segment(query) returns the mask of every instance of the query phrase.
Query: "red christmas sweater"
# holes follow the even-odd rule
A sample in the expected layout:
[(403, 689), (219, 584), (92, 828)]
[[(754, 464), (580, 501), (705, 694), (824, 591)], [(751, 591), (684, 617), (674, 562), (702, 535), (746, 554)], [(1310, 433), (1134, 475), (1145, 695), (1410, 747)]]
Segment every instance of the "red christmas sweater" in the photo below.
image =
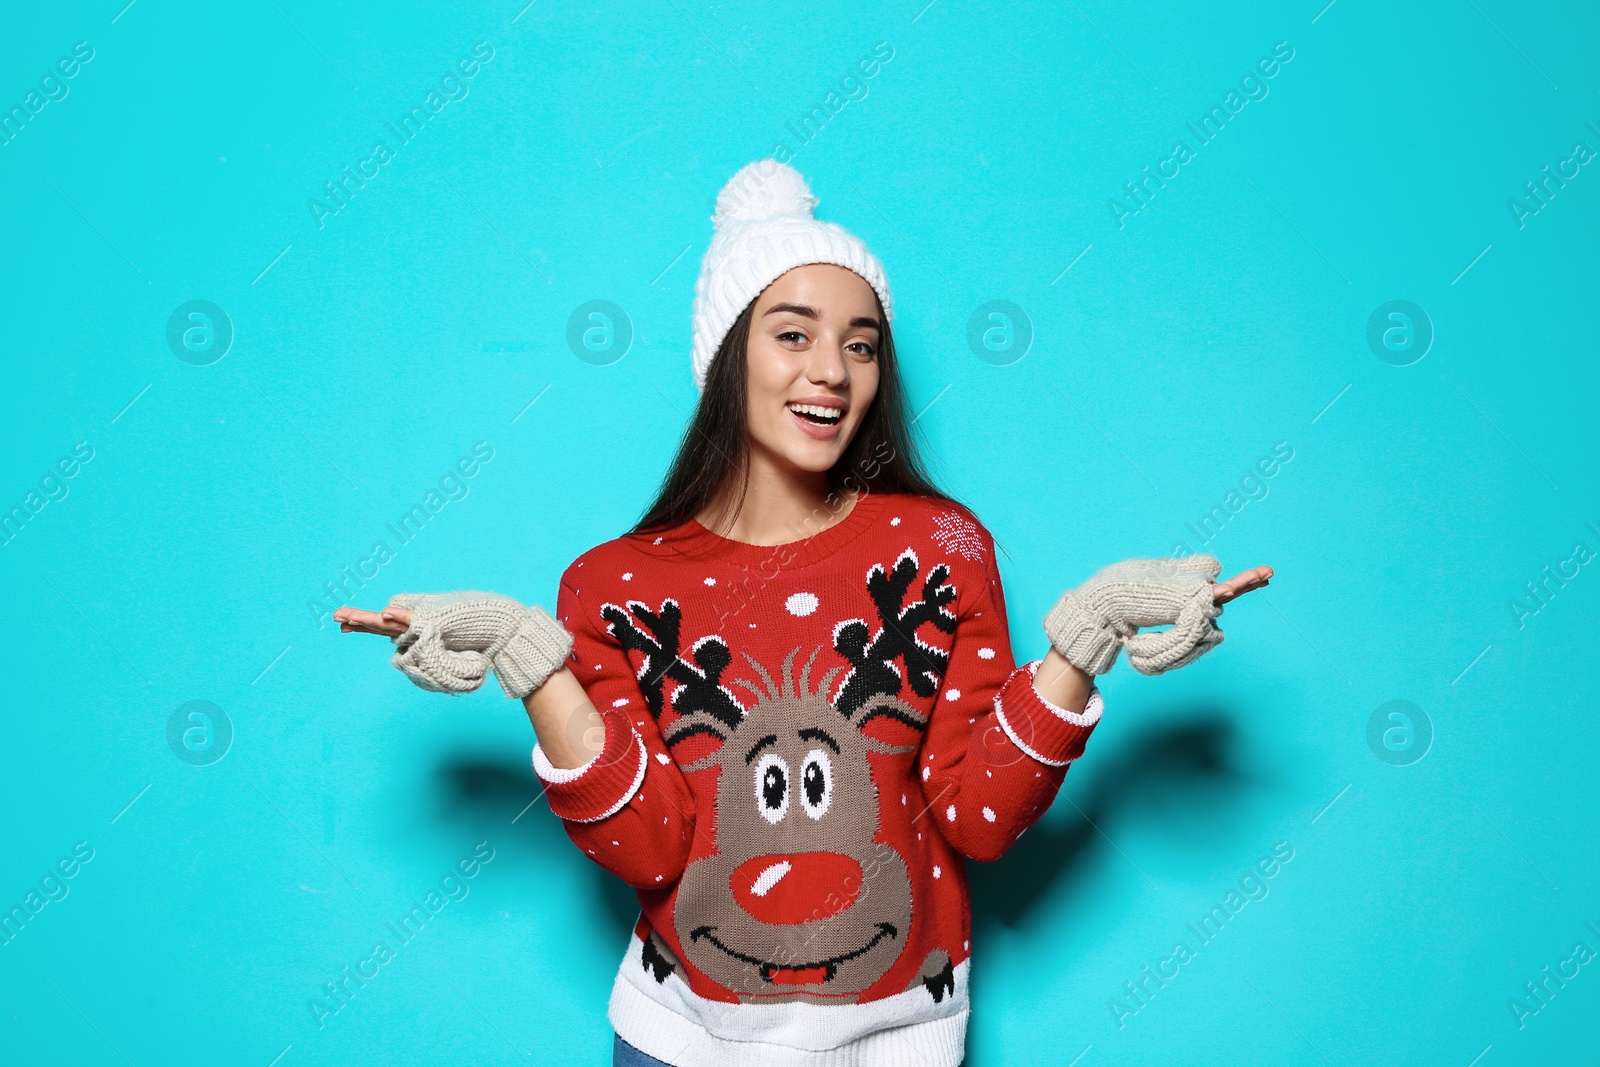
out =
[(569, 836), (589, 857), (636, 888), (642, 911), (613, 989), (609, 1018), (624, 1040), (672, 1064), (959, 1064), (968, 1010), (970, 912), (963, 858), (994, 861), (1045, 811), (1102, 713), (1098, 689), (1080, 715), (1044, 702), (1031, 683), (1037, 663), (1015, 666), (992, 538), (970, 512), (945, 500), (870, 492), (836, 523), (789, 545), (759, 546), (728, 540), (691, 521), (661, 535), (628, 535), (585, 552), (562, 576), (556, 615), (575, 637), (571, 667), (605, 721), (604, 749), (583, 768), (556, 770), (536, 746), (533, 763)]

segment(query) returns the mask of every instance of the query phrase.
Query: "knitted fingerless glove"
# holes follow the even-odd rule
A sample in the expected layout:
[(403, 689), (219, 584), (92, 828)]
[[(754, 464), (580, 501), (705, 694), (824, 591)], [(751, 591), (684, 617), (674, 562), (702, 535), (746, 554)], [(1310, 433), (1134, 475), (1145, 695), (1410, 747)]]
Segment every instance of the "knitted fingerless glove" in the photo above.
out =
[[(1182, 558), (1132, 559), (1107, 566), (1075, 590), (1065, 593), (1045, 619), (1045, 629), (1054, 648), (1084, 672), (1097, 676), (1110, 670), (1122, 645), (1127, 645), (1130, 663), (1141, 673), (1153, 675), (1184, 666), (1223, 641), (1224, 635), (1214, 621), (1223, 608), (1214, 602), (1213, 580), (1222, 568), (1216, 557), (1198, 554)], [(1168, 630), (1137, 634), (1139, 627), (1171, 624)]]
[(461, 592), (445, 594), (402, 594), (392, 599), (391, 606), (411, 609), (409, 629), (394, 638), (397, 651), (391, 662), (421, 687), (435, 692), (462, 693), (477, 690), (492, 667), (507, 695), (519, 699), (536, 689), (561, 666), (572, 650), (573, 640), (568, 631), (537, 606), (526, 607), (510, 597), (480, 592)]

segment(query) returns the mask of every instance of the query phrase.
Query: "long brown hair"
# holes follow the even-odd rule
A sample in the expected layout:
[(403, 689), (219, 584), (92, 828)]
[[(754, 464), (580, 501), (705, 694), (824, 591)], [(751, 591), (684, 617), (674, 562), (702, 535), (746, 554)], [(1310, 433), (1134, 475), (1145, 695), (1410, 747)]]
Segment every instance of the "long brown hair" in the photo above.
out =
[[(677, 526), (705, 510), (728, 482), (736, 480), (740, 488), (729, 515), (737, 515), (744, 501), (750, 448), (746, 415), (748, 340), (755, 303), (754, 299), (730, 327), (708, 369), (704, 389), (660, 490), (631, 533), (653, 532)], [(828, 475), (830, 489), (837, 493), (846, 491), (911, 493), (956, 502), (936, 486), (922, 463), (907, 414), (906, 396), (898, 368), (891, 329), (879, 301), (878, 316), (882, 327), (878, 348), (879, 382), (877, 392), (852, 440)]]

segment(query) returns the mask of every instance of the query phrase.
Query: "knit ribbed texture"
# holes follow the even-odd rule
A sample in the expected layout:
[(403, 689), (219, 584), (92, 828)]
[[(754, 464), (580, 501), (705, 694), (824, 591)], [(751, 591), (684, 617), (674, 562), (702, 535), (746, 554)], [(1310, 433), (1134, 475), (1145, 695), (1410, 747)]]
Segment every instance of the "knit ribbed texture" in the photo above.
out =
[(1071, 591), (1063, 595), (1044, 620), (1044, 628), (1056, 650), (1072, 663), (1090, 675), (1104, 674), (1112, 668), (1121, 650), (1123, 637), (1132, 635), (1121, 633), (1106, 620), (1096, 615)]
[(606, 726), (604, 749), (579, 768), (559, 769), (550, 764), (541, 747), (536, 744), (533, 759), (534, 770), (549, 787), (547, 794), (551, 810), (562, 819), (578, 823), (594, 822), (612, 815), (635, 795), (645, 776), (647, 755), (642, 741), (624, 714), (601, 714)]
[(658, 533), (625, 536), (586, 552), (563, 573), (556, 615), (575, 635), (570, 667), (605, 720), (605, 749), (585, 767), (559, 771), (535, 754), (550, 806), (583, 853), (636, 889), (641, 913), (612, 998), (612, 1021), (625, 1040), (671, 1064), (693, 1067), (866, 1067), (960, 1063), (974, 944), (963, 862), (997, 860), (1045, 812), (1102, 714), (1098, 689), (1081, 712), (1049, 705), (1034, 688), (1033, 670), (1014, 663), (993, 539), (969, 512), (950, 502), (904, 494), (870, 493), (802, 542), (761, 547), (728, 540), (692, 521)]
[(817, 263), (838, 265), (857, 273), (874, 288), (886, 317), (892, 320), (892, 302), (882, 265), (861, 240), (836, 224), (815, 219), (811, 213), (818, 201), (794, 167), (766, 158), (740, 168), (719, 194), (713, 221), (716, 232), (704, 256), (696, 286), (693, 310), (692, 367), (697, 388), (703, 388), (707, 371), (727, 331), (749, 303), (781, 275), (798, 266)]
[[(1044, 626), (1054, 648), (1086, 673), (1098, 675), (1111, 669), (1120, 647), (1126, 646), (1131, 665), (1143, 674), (1153, 675), (1184, 666), (1222, 642), (1225, 634), (1214, 623), (1224, 608), (1214, 601), (1214, 580), (1222, 567), (1215, 557), (1199, 554), (1181, 558), (1131, 559), (1107, 566), (1076, 589), (1065, 593), (1045, 618)], [(1167, 630), (1138, 633), (1140, 627), (1170, 625)]]
[(492, 668), (508, 696), (520, 699), (538, 688), (561, 665), (572, 649), (572, 635), (538, 606), (525, 607), (516, 600), (496, 594), (472, 591), (441, 594), (401, 594), (390, 601), (392, 606), (412, 610), (409, 628), (393, 640), (398, 650), (391, 661), (420, 687), (436, 692), (461, 693), (476, 691)]
[[(1013, 743), (1032, 758), (1050, 766), (1065, 767), (1081, 756), (1089, 735), (1103, 714), (1103, 697), (1099, 688), (1092, 688), (1082, 712), (1075, 713), (1046, 701), (1042, 697), (1037, 701), (1011, 701), (1009, 706), (997, 696), (995, 705), (996, 721)], [(1032, 682), (1042, 661), (1034, 661), (1017, 669)]]
[[(639, 956), (640, 942), (636, 936), (614, 984), (608, 1007), (608, 1021), (625, 1042), (675, 1067), (957, 1067), (963, 1062), (969, 1007), (931, 1019), (873, 1030), (843, 1044), (827, 1049), (798, 1048), (761, 1040), (741, 1040), (719, 1036), (657, 1002), (626, 977)], [(820, 1019), (807, 1029), (823, 1032), (828, 1025)], [(965, 989), (968, 965), (963, 965), (960, 981)], [(852, 1010), (823, 1008), (817, 1014)]]

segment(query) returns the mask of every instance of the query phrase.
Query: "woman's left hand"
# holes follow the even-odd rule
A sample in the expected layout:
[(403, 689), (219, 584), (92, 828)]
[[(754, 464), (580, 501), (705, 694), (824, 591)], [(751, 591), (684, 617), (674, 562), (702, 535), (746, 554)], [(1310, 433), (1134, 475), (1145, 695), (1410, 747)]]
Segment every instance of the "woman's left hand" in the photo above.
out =
[[(1128, 642), (1130, 662), (1143, 673), (1162, 672), (1189, 661), (1220, 642), (1223, 635), (1209, 619), (1190, 619), (1200, 625), (1139, 634), (1114, 631), (1106, 627), (1098, 614), (1072, 610), (1077, 591), (1065, 595), (1045, 622), (1053, 646), (1035, 677), (1035, 689), (1045, 700), (1071, 711), (1082, 712), (1097, 675), (1109, 670), (1123, 641)], [(1191, 573), (1195, 595), (1202, 595), (1199, 584), (1209, 584), (1214, 613), (1221, 612), (1221, 605), (1245, 593), (1266, 586), (1275, 573), (1270, 566), (1256, 566), (1224, 582), (1206, 582), (1207, 574)], [(1220, 570), (1220, 563), (1211, 557), (1190, 557), (1212, 575)], [(1178, 616), (1174, 607), (1174, 615), (1163, 617), (1145, 616), (1139, 625), (1173, 623)], [(1136, 566), (1166, 567), (1176, 560), (1129, 561)], [(1127, 563), (1112, 569), (1128, 570)]]
[(1214, 602), (1218, 604), (1224, 603), (1252, 590), (1267, 586), (1274, 573), (1272, 567), (1263, 565), (1245, 571), (1225, 582), (1214, 583)]
[(1130, 663), (1143, 674), (1158, 674), (1185, 665), (1222, 642), (1224, 635), (1214, 621), (1227, 601), (1268, 583), (1273, 574), (1271, 567), (1255, 566), (1224, 582), (1215, 582), (1222, 565), (1213, 555), (1195, 554), (1183, 557), (1125, 560), (1103, 568), (1081, 586), (1063, 595), (1045, 619), (1045, 629), (1055, 650), (1085, 673), (1095, 675), (1109, 671), (1120, 649), (1126, 646)]

